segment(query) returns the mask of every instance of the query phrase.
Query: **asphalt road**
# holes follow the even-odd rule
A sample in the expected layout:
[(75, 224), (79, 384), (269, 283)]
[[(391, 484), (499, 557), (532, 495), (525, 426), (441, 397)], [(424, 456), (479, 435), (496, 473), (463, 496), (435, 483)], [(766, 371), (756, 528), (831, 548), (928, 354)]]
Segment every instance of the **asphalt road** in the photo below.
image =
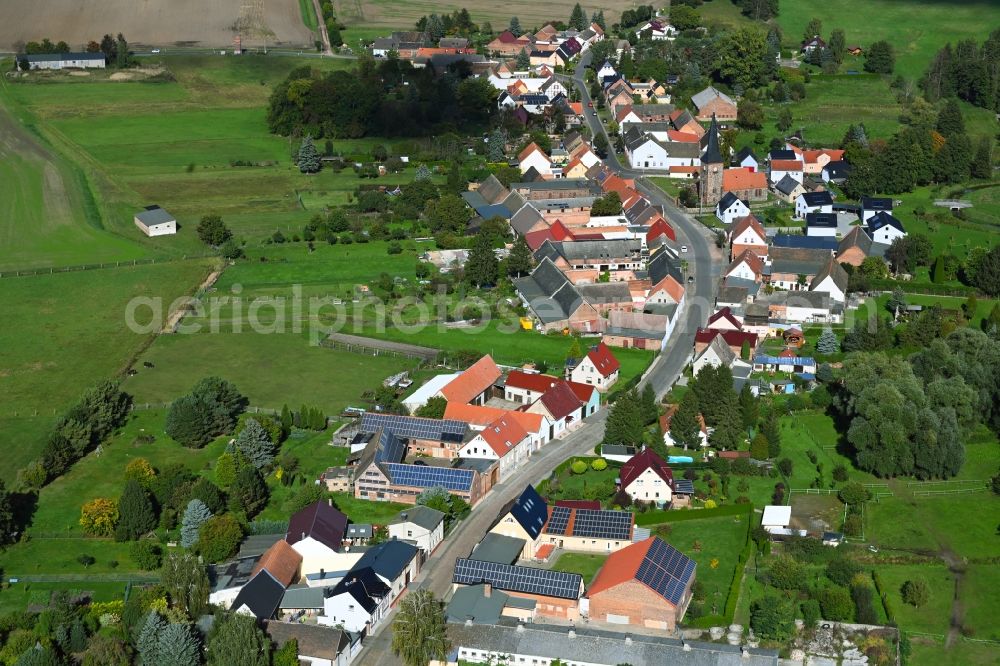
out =
[[(711, 232), (696, 220), (678, 209), (657, 189), (642, 180), (642, 173), (624, 167), (612, 151), (604, 162), (623, 177), (636, 179), (637, 187), (656, 205), (662, 206), (665, 214), (677, 233), (677, 243), (688, 247), (688, 253), (681, 255), (688, 263), (688, 275), (695, 279), (687, 284), (686, 307), (663, 352), (657, 358), (643, 380), (643, 384), (650, 383), (659, 395), (666, 394), (689, 361), (696, 331), (712, 312), (715, 285), (721, 269), (722, 254), (715, 246)], [(497, 485), (447, 537), (437, 551), (429, 558), (416, 582), (418, 587), (430, 590), (440, 599), (450, 595), (454, 559), (467, 556), (493, 523), (503, 505), (518, 496), (527, 484), (536, 484), (548, 476), (556, 466), (569, 457), (591, 452), (603, 437), (607, 412), (606, 407), (589, 418), (577, 429), (562, 439), (550, 443), (505, 481)], [(391, 653), (391, 617), (368, 640), (357, 662), (358, 666), (395, 665), (402, 663)], [(588, 125), (593, 133), (606, 132), (589, 103), (589, 93), (583, 77), (591, 56), (588, 52), (581, 60), (572, 78), (580, 91)]]

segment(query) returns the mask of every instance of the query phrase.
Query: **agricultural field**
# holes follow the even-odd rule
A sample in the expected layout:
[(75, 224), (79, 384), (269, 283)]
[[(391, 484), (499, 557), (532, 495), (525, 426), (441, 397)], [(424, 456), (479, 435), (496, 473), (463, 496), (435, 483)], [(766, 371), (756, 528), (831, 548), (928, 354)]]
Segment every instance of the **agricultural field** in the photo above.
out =
[(100, 41), (102, 34), (123, 32), (133, 47), (232, 47), (234, 34), (232, 27), (238, 20), (248, 20), (259, 32), (270, 33), (265, 41), (262, 37), (250, 37), (244, 40), (244, 47), (281, 46), (292, 48), (312, 47), (313, 38), (303, 19), (297, 0), (280, 0), (262, 4), (262, 16), (242, 11), (243, 4), (238, 0), (204, 3), (196, 0), (139, 6), (122, 0), (113, 2), (88, 3), (84, 5), (44, 3), (24, 6), (0, 26), (0, 50), (12, 50), (17, 43), (51, 37), (53, 41), (64, 40), (77, 50), (91, 40)]

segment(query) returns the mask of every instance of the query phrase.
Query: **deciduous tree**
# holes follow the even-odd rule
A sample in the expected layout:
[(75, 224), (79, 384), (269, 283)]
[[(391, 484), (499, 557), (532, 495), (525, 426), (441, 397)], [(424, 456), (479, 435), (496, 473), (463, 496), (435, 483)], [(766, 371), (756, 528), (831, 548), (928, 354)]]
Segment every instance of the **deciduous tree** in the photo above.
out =
[(84, 504), (81, 510), (80, 524), (86, 533), (93, 536), (110, 537), (114, 534), (119, 515), (117, 501), (112, 498), (96, 498)]
[(392, 650), (407, 666), (424, 666), (431, 660), (443, 660), (452, 646), (447, 636), (443, 605), (429, 590), (421, 589), (406, 595), (400, 605), (399, 611), (393, 623)]
[(271, 641), (258, 626), (253, 617), (239, 614), (227, 614), (217, 627), (209, 641), (207, 658), (209, 666), (268, 666), (270, 661)]

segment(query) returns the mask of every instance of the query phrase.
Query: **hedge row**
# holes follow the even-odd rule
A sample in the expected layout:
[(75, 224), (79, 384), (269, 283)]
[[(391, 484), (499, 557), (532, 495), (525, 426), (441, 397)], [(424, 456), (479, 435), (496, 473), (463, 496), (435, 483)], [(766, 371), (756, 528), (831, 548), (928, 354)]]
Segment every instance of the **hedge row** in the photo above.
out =
[[(691, 626), (697, 628), (708, 628), (714, 626), (725, 626), (731, 623), (734, 617), (740, 589), (744, 575), (745, 566), (752, 552), (753, 544), (751, 537), (751, 528), (748, 522), (745, 544), (739, 555), (737, 566), (736, 565), (726, 601), (723, 615), (708, 615), (700, 617), (691, 622)], [(752, 508), (752, 504), (735, 506), (747, 506)]]
[(897, 626), (894, 611), (888, 598), (886, 590), (882, 582), (878, 571), (873, 569), (872, 574), (876, 590), (880, 596), (887, 620), (887, 623), (892, 626)]
[(753, 511), (753, 503), (735, 504), (724, 505), (711, 509), (671, 510), (659, 510), (636, 514), (636, 524), (641, 526), (672, 522), (749, 514)]

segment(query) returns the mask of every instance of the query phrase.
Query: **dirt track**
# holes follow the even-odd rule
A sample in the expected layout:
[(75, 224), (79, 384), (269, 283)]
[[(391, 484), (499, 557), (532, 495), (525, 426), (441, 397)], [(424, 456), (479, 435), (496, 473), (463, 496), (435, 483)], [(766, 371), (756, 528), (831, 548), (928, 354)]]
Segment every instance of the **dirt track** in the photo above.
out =
[[(13, 50), (18, 42), (37, 40), (47, 37), (53, 41), (64, 40), (74, 49), (81, 48), (90, 40), (99, 41), (105, 33), (115, 34), (121, 31), (134, 46), (169, 47), (175, 45), (211, 47), (231, 47), (233, 40), (232, 27), (240, 16), (242, 4), (254, 5), (252, 0), (100, 0), (42, 0), (26, 3), (9, 0), (0, 1), (0, 50)], [(264, 23), (273, 33), (267, 45), (310, 46), (313, 38), (309, 30), (303, 25), (297, 0), (263, 0)], [(254, 47), (264, 43), (259, 39), (245, 39), (244, 46)]]

